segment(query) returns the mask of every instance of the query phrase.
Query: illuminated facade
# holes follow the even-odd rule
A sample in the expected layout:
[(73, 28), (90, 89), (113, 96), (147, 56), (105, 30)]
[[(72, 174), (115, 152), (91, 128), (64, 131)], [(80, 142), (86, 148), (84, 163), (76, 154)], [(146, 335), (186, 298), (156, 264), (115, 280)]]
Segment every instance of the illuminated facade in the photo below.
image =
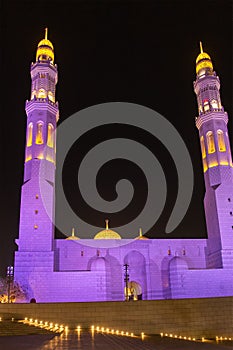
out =
[(233, 266), (233, 223), (232, 216), (233, 186), (232, 159), (227, 126), (228, 120), (228, 116), (221, 103), (220, 94), (220, 82), (219, 78), (214, 71), (210, 56), (203, 52), (201, 45), (201, 52), (197, 58), (196, 63), (196, 68), (197, 78), (194, 84), (194, 89), (197, 96), (199, 115), (196, 119), (196, 125), (199, 131), (202, 153), (202, 157), (206, 192), (204, 202), (208, 236), (207, 245), (207, 268), (228, 268)]
[[(31, 65), (32, 88), (30, 101), (26, 102), (27, 123), (24, 180), (22, 188), (18, 250), (15, 254), (15, 279), (28, 290), (28, 300), (34, 298), (39, 302), (59, 302), (124, 300), (126, 295), (136, 299), (158, 299), (224, 296), (232, 295), (233, 291), (232, 275), (233, 271), (233, 179), (231, 154), (227, 129), (228, 118), (221, 103), (219, 90), (220, 84), (209, 55), (203, 52), (202, 46), (196, 62), (197, 80), (193, 83), (197, 97), (199, 116), (195, 119), (199, 132), (206, 190), (205, 201), (205, 210), (208, 234), (208, 239), (148, 239), (142, 235), (141, 231), (136, 239), (122, 240), (119, 234), (108, 227), (108, 220), (105, 229), (96, 234), (95, 239), (91, 240), (78, 239), (73, 229), (71, 236), (66, 239), (55, 239), (53, 225), (44, 207), (40, 192), (40, 185), (46, 189), (46, 206), (50, 216), (54, 218), (55, 151), (56, 145), (56, 124), (58, 120), (58, 105), (55, 101), (55, 88), (57, 81), (57, 67), (54, 63), (54, 47), (48, 39), (46, 30), (45, 38), (37, 45), (36, 62)], [(124, 264), (128, 264), (129, 279), (127, 293), (125, 289)]]

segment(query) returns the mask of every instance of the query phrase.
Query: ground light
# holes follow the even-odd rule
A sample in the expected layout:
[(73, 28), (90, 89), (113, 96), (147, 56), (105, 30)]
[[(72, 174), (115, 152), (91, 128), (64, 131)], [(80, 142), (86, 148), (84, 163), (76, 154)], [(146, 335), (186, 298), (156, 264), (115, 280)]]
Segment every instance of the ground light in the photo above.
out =
[[(44, 321), (36, 319), (25, 317), (22, 321), (18, 321), (29, 325), (32, 326), (43, 328), (50, 330), (54, 332), (58, 332), (60, 333), (64, 331), (67, 333), (69, 329), (68, 326), (64, 326), (63, 324), (59, 325), (58, 323), (48, 322), (50, 321)], [(135, 337), (134, 333), (117, 329), (118, 330), (115, 330), (111, 328), (104, 328), (106, 327), (92, 325), (91, 327), (92, 335), (93, 337), (95, 331), (104, 333), (104, 332), (116, 335), (129, 337)], [(165, 333), (161, 332), (160, 335), (162, 337), (166, 337), (186, 340), (191, 341), (196, 341), (207, 342), (210, 340), (206, 338), (204, 336), (199, 339), (194, 338), (196, 337), (192, 337), (189, 335), (181, 335), (170, 333)], [(216, 342), (231, 341), (233, 340), (233, 335), (232, 337), (220, 336), (219, 335), (215, 337)], [(81, 331), (81, 326), (77, 324), (77, 329), (79, 336)], [(140, 336), (143, 341), (145, 337), (145, 332), (141, 332)], [(2, 321), (2, 317), (0, 317), (0, 321)], [(12, 318), (12, 321), (14, 321), (14, 318)]]
[(196, 341), (196, 338), (188, 336), (183, 336), (175, 334), (161, 333), (160, 332), (160, 336), (163, 337), (168, 337), (172, 338), (181, 339), (192, 341)]
[[(118, 329), (116, 330), (108, 328), (97, 326), (92, 325), (91, 327), (92, 335), (96, 330), (97, 334), (99, 332), (110, 334), (120, 335), (121, 336), (134, 337), (134, 333), (128, 331), (118, 330)], [(144, 333), (141, 333), (141, 337), (145, 337)]]
[[(38, 321), (38, 319), (33, 320), (32, 318), (28, 319), (28, 317), (25, 317), (23, 321), (19, 321), (19, 322), (23, 322), (25, 324), (29, 324), (27, 325), (43, 328), (49, 330), (56, 333), (59, 332), (59, 333), (65, 330), (67, 333), (68, 331), (68, 326), (65, 327), (65, 329), (63, 325), (58, 326), (60, 325), (58, 323), (54, 324), (53, 322), (43, 321), (42, 320)], [(13, 322), (13, 319), (12, 320)]]

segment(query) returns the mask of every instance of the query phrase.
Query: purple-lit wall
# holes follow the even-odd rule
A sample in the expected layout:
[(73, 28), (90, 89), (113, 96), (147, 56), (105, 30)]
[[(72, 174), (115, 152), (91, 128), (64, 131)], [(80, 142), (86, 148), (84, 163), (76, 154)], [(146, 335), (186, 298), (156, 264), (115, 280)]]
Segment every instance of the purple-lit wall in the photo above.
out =
[[(233, 291), (232, 270), (228, 269), (206, 269), (205, 256), (206, 240), (176, 239), (169, 241), (170, 247), (165, 240), (134, 240), (118, 247), (108, 248), (105, 240), (106, 248), (101, 247), (101, 242), (95, 241), (96, 246), (91, 247), (82, 241), (62, 240), (55, 240), (54, 259), (52, 253), (30, 253), (16, 252), (17, 278), (23, 284), (29, 284), (29, 298), (35, 297), (38, 302), (73, 301), (124, 300), (124, 278), (123, 263), (129, 263), (129, 271), (130, 281), (134, 281), (141, 285), (144, 300), (159, 299), (223, 296), (231, 296)], [(168, 255), (168, 247), (171, 251), (171, 255)]]
[[(164, 239), (106, 240), (64, 240), (54, 239), (54, 228), (49, 216), (54, 218), (54, 202), (56, 123), (58, 119), (58, 105), (55, 101), (55, 86), (57, 82), (57, 66), (52, 63), (52, 49), (50, 44), (46, 49), (50, 56), (43, 58), (31, 66), (32, 87), (31, 100), (26, 102), (27, 119), (24, 182), (22, 186), (18, 250), (15, 254), (15, 278), (27, 291), (27, 299), (35, 298), (39, 302), (113, 301), (124, 300), (124, 264), (129, 264), (129, 282), (135, 283), (142, 292), (142, 299), (167, 299), (224, 296), (231, 296), (233, 292), (232, 276), (233, 272), (233, 179), (231, 154), (227, 128), (228, 117), (221, 104), (219, 91), (220, 87), (220, 80), (211, 69), (210, 59), (203, 59), (207, 68), (198, 73), (194, 86), (197, 97), (199, 115), (196, 120), (201, 142), (206, 193), (204, 202), (208, 235), (208, 239)], [(46, 212), (40, 193), (40, 185), (45, 187)], [(209, 152), (208, 133), (212, 133), (212, 142), (215, 146), (213, 151)], [(52, 140), (49, 128), (54, 131)]]

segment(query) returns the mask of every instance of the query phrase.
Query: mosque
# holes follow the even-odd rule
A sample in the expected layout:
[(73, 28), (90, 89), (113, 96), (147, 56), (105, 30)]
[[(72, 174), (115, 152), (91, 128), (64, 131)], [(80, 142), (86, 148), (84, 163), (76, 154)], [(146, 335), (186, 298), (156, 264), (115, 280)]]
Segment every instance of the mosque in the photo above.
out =
[[(54, 217), (55, 199), (54, 191), (55, 185), (55, 171), (56, 127), (59, 116), (58, 104), (55, 98), (55, 89), (57, 81), (57, 66), (54, 62), (54, 46), (48, 38), (46, 30), (44, 39), (39, 42), (36, 54), (36, 62), (31, 64), (31, 93), (30, 100), (25, 102), (27, 118), (24, 175), (21, 198), (19, 237), (16, 241), (19, 249), (15, 252), (14, 273), (15, 280), (27, 290), (27, 301), (34, 297), (37, 302), (77, 302), (167, 299), (212, 297), (232, 296), (233, 290), (233, 167), (227, 126), (228, 116), (221, 103), (220, 92), (220, 81), (214, 70), (210, 56), (200, 46), (200, 53), (196, 60), (196, 80), (193, 85), (197, 97), (198, 113), (196, 124), (199, 131), (203, 169), (206, 190), (204, 204), (208, 236), (208, 239), (149, 239), (143, 236), (141, 230), (138, 237), (134, 239), (122, 239), (118, 233), (110, 229), (106, 220), (106, 228), (96, 234), (93, 240), (78, 239), (73, 229), (71, 236), (66, 239), (55, 239), (53, 222), (49, 217)], [(41, 182), (46, 189), (47, 212), (45, 208), (40, 193)]]

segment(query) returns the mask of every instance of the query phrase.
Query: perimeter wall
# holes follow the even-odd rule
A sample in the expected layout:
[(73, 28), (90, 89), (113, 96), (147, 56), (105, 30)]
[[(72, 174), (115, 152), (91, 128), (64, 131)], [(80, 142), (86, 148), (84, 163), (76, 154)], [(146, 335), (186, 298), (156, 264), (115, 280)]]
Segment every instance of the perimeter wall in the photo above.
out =
[(111, 328), (131, 332), (138, 334), (142, 332), (149, 334), (169, 333), (186, 336), (201, 337), (211, 337), (220, 336), (233, 337), (233, 297), (223, 297), (221, 298), (183, 299), (169, 300), (165, 300), (118, 302), (99, 302), (77, 303), (48, 303), (26, 304), (0, 304), (0, 317), (7, 318), (23, 319), (25, 317), (37, 318), (39, 320), (58, 323), (72, 327), (79, 325), (86, 328), (92, 325)]

